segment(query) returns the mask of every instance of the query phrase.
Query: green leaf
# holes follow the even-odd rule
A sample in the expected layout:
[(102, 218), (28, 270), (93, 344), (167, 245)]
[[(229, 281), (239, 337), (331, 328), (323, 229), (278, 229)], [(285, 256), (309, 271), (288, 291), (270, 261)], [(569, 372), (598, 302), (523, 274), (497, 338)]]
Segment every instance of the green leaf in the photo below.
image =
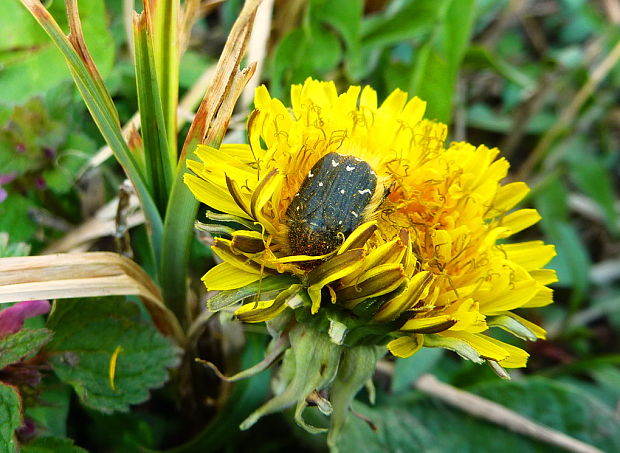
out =
[[(15, 1), (7, 1), (2, 4), (3, 11), (0, 17), (0, 28), (3, 32), (3, 38), (0, 42), (0, 60), (2, 67), (0, 74), (0, 102), (22, 102), (36, 94), (44, 92), (62, 82), (70, 79), (71, 75), (61, 54), (50, 44), (49, 40), (34, 19)], [(104, 77), (112, 70), (114, 58), (114, 44), (107, 26), (107, 18), (104, 0), (90, 0), (80, 3), (84, 34), (92, 55)], [(51, 2), (49, 11), (56, 18), (63, 29), (67, 30), (67, 23), (64, 12), (64, 1)]]
[[(497, 133), (507, 134), (514, 128), (514, 122), (511, 112), (503, 112), (489, 106), (490, 105), (479, 103), (474, 103), (467, 108), (467, 122), (468, 126)], [(525, 127), (527, 134), (542, 134), (548, 130), (554, 123), (556, 116), (550, 112), (543, 111), (536, 114), (530, 119)]]
[(28, 443), (29, 444), (22, 445), (20, 451), (23, 453), (87, 453), (87, 450), (75, 445), (72, 439), (61, 437), (39, 437)]
[[(171, 420), (169, 412), (163, 411), (151, 411), (133, 410), (127, 413), (104, 414), (94, 411), (89, 411), (89, 422), (87, 430), (91, 451), (124, 452), (128, 453), (139, 452), (150, 452), (162, 444), (164, 439), (183, 431), (187, 418), (179, 417)], [(119, 436), (109, 436), (110, 432), (119, 433)]]
[(360, 58), (361, 21), (363, 13), (363, 2), (360, 0), (343, 0), (339, 1), (323, 0), (312, 0), (310, 13), (314, 21), (326, 24), (338, 32), (344, 42), (346, 51), (346, 56), (345, 61), (347, 64)]
[(573, 310), (577, 308), (578, 304), (584, 297), (589, 284), (590, 259), (588, 253), (574, 224), (569, 222), (568, 200), (568, 192), (565, 186), (557, 176), (553, 176), (547, 183), (537, 188), (533, 196), (536, 207), (542, 217), (540, 224), (549, 242), (555, 245), (557, 254), (548, 266), (557, 271), (559, 281), (557, 285), (561, 286), (572, 287), (571, 304)]
[(184, 160), (179, 163), (169, 200), (164, 223), (159, 275), (159, 282), (162, 289), (163, 300), (183, 325), (186, 314), (186, 288), (188, 272), (188, 265), (193, 234), (193, 227), (196, 217), (199, 203), (183, 180), (186, 166), (186, 159), (194, 156), (193, 152), (197, 143), (193, 143)]
[(12, 241), (17, 242), (29, 242), (32, 238), (37, 230), (38, 226), (31, 218), (29, 214), (31, 208), (35, 206), (33, 202), (17, 193), (9, 193), (8, 197), (0, 204), (0, 231), (8, 233)]
[(43, 172), (43, 177), (48, 187), (53, 191), (60, 194), (65, 193), (74, 188), (79, 172), (93, 151), (95, 151), (95, 143), (88, 136), (81, 134), (72, 134), (67, 137), (67, 141), (63, 146), (64, 149), (59, 153), (52, 163), (53, 167)]
[(289, 288), (294, 283), (299, 281), (293, 277), (283, 275), (267, 277), (238, 289), (223, 291), (208, 299), (207, 304), (210, 311), (218, 311), (242, 301), (246, 298), (260, 294), (264, 294), (273, 291), (279, 291)]
[(428, 372), (444, 355), (444, 350), (440, 348), (423, 348), (412, 357), (408, 359), (399, 359), (395, 361), (395, 367), (392, 382), (392, 392), (397, 393), (409, 389), (413, 382), (421, 375)]
[(179, 71), (179, 86), (184, 89), (188, 89), (192, 87), (204, 72), (207, 67), (214, 64), (212, 59), (200, 52), (189, 49), (183, 55)]
[(499, 55), (490, 51), (489, 49), (479, 46), (471, 46), (467, 51), (464, 58), (464, 64), (479, 69), (491, 68), (504, 78), (516, 84), (526, 90), (534, 89), (536, 81), (520, 68), (510, 63)]
[[(402, 394), (373, 409), (360, 404), (354, 407), (379, 426), (377, 432), (372, 432), (366, 423), (354, 417), (350, 418), (338, 445), (341, 451), (414, 451), (474, 453), (492, 451), (508, 453), (557, 451), (554, 447), (515, 433), (502, 427), (471, 416), (430, 397), (425, 397), (416, 392), (412, 392), (407, 396)], [(487, 381), (473, 388), (474, 393), (503, 405), (534, 421), (545, 425), (606, 451), (620, 451), (620, 426), (609, 407), (573, 386), (542, 378), (534, 378), (517, 381)]]
[(0, 131), (0, 167), (2, 173), (13, 173), (20, 175), (30, 171), (36, 171), (49, 163), (49, 159), (46, 155), (45, 150), (58, 148), (64, 141), (67, 128), (59, 122), (51, 120), (44, 104), (39, 98), (34, 98), (21, 105), (15, 106), (9, 118)]
[(67, 385), (60, 383), (54, 375), (46, 375), (43, 384), (38, 389), (37, 405), (30, 405), (26, 407), (25, 417), (34, 421), (39, 431), (44, 433), (48, 436), (55, 436), (64, 437), (67, 433), (67, 420), (72, 393), (71, 388)]
[(15, 430), (21, 426), (21, 399), (16, 389), (10, 386), (0, 383), (0, 453), (12, 453), (17, 452), (17, 444), (14, 435)]
[(308, 77), (323, 78), (329, 71), (333, 70), (340, 61), (342, 52), (341, 45), (337, 37), (319, 24), (312, 23), (305, 29), (295, 29), (282, 39), (274, 53), (272, 65), (272, 93), (274, 97), (288, 96), (289, 85), (302, 82)]
[[(48, 321), (48, 327), (56, 332), (54, 339), (46, 348), (52, 367), (61, 380), (71, 385), (85, 405), (105, 413), (128, 410), (130, 404), (137, 404), (148, 399), (150, 389), (162, 386), (168, 379), (168, 369), (177, 365), (179, 350), (169, 339), (162, 336), (150, 322), (142, 319), (137, 305), (119, 297), (57, 301)], [(115, 370), (114, 379), (109, 378), (111, 366)], [(117, 351), (116, 364), (113, 366), (113, 357)]]
[(579, 156), (575, 152), (569, 160), (570, 167), (569, 171), (569, 175), (572, 181), (587, 195), (596, 202), (605, 216), (606, 222), (609, 229), (614, 235), (620, 234), (620, 217), (617, 212), (615, 206), (615, 191), (611, 176), (611, 171), (606, 168), (604, 164), (591, 153), (583, 152), (583, 148), (580, 148)]
[(535, 188), (532, 193), (536, 207), (542, 217), (543, 224), (547, 219), (552, 219), (555, 221), (563, 221), (567, 220), (569, 216), (568, 201), (568, 191), (565, 185), (556, 174), (543, 184)]
[(154, 30), (153, 35), (153, 51), (159, 90), (159, 96), (162, 105), (164, 122), (167, 133), (167, 144), (170, 160), (173, 165), (170, 170), (173, 170), (177, 160), (177, 112), (179, 81), (179, 44), (178, 40), (179, 34), (179, 18), (180, 0), (164, 0), (154, 3), (153, 20)]
[[(372, 452), (397, 452), (418, 451), (428, 453), (444, 453), (451, 450), (442, 449), (440, 439), (433, 439), (433, 432), (425, 427), (424, 421), (417, 418), (415, 414), (405, 408), (394, 406), (381, 406), (373, 408), (354, 401), (353, 410), (365, 416), (375, 424), (377, 429), (373, 431), (365, 422), (351, 414), (337, 443), (338, 451), (345, 452), (365, 451)], [(450, 427), (450, 432), (454, 433), (451, 425), (445, 425)], [(455, 450), (461, 452), (461, 449)]]
[(53, 332), (47, 329), (22, 329), (12, 334), (0, 338), (0, 369), (17, 362), (26, 357), (32, 356), (38, 352), (40, 348), (49, 342), (53, 336)]
[[(137, 88), (139, 109), (142, 127), (142, 136), (144, 144), (144, 154), (147, 179), (160, 212), (163, 217), (172, 183), (172, 172), (176, 165), (176, 149), (170, 152), (168, 145), (168, 138), (158, 83), (153, 52), (153, 41), (148, 22), (146, 12), (143, 12), (134, 22), (133, 30)], [(177, 127), (173, 123), (172, 127)]]
[(557, 272), (559, 281), (557, 284), (563, 286), (572, 288), (571, 298), (570, 302), (572, 310), (576, 310), (586, 294), (587, 289), (589, 285), (589, 274), (591, 262), (588, 252), (575, 226), (568, 222), (555, 221), (549, 218), (543, 218), (542, 227), (549, 239), (549, 242), (555, 245), (557, 256), (553, 258), (548, 267), (555, 269)]
[(394, 7), (386, 9), (383, 14), (364, 20), (362, 28), (363, 45), (376, 47), (389, 45), (408, 40), (419, 38), (430, 32), (437, 24), (438, 15), (450, 0), (419, 0), (411, 2), (393, 2)]
[(469, 42), (474, 18), (475, 0), (452, 0), (442, 3), (443, 7), (441, 12), (440, 21), (433, 29), (432, 34), (428, 41), (420, 47), (416, 56), (409, 86), (409, 94), (418, 96), (428, 102), (427, 106), (426, 117), (447, 123), (451, 121), (452, 108), (458, 71)]
[[(617, 367), (609, 366), (605, 366), (592, 371), (592, 377), (597, 383), (599, 388), (609, 394), (607, 400), (610, 402), (617, 402), (620, 398), (620, 369)], [(611, 405), (615, 407), (615, 404)]]

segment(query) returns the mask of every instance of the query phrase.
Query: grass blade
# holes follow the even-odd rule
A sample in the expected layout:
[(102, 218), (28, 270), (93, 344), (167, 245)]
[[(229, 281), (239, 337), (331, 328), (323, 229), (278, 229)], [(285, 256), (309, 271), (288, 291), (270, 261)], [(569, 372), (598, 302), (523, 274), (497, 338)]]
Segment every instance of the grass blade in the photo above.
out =
[[(134, 16), (134, 43), (136, 75), (138, 99), (142, 128), (142, 135), (144, 146), (144, 154), (147, 178), (157, 205), (161, 213), (164, 213), (170, 189), (172, 185), (172, 171), (176, 163), (176, 157), (172, 161), (168, 147), (167, 127), (165, 123), (155, 67), (153, 52), (152, 26), (148, 7), (142, 14)], [(173, 130), (176, 131), (176, 125), (172, 124)]]
[(170, 161), (176, 163), (177, 159), (177, 136), (176, 132), (179, 77), (179, 20), (180, 0), (157, 0), (151, 4), (145, 1), (145, 11), (151, 10), (153, 21), (153, 51), (156, 71), (159, 84), (159, 91), (167, 135), (168, 149)]
[(243, 71), (239, 71), (239, 66), (246, 49), (253, 22), (260, 0), (247, 0), (229, 36), (216, 70), (212, 85), (205, 95), (189, 131), (180, 157), (164, 223), (164, 233), (160, 271), (163, 296), (168, 305), (181, 320), (185, 320), (186, 283), (187, 269), (193, 226), (199, 204), (183, 182), (183, 176), (186, 171), (186, 158), (193, 156), (193, 151), (199, 143), (205, 143), (218, 148), (225, 133), (235, 104), (245, 85), (254, 72), (255, 65), (251, 65)]

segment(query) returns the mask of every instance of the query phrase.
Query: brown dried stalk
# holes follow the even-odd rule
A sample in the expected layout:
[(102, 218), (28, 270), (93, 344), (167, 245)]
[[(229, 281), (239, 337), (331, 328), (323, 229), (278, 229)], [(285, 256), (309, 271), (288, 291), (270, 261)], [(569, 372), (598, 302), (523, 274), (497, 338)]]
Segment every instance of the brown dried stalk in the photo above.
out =
[[(241, 91), (254, 72), (256, 65), (252, 64), (243, 70), (239, 69), (242, 57), (245, 53), (257, 8), (262, 0), (247, 0), (230, 33), (217, 66), (213, 83), (205, 95), (193, 121), (185, 141), (179, 162), (184, 162), (185, 155), (190, 147), (194, 146), (197, 142), (201, 143), (217, 141), (217, 135), (223, 135), (226, 128), (221, 126), (228, 124), (234, 105)], [(245, 82), (239, 90), (240, 79)], [(212, 131), (212, 136), (208, 136), (209, 131)]]
[(415, 383), (416, 389), (428, 395), (438, 399), (460, 409), (469, 414), (502, 426), (512, 431), (564, 449), (571, 452), (580, 453), (603, 453), (601, 450), (571, 437), (565, 434), (535, 422), (499, 404), (441, 382), (432, 375), (424, 374)]

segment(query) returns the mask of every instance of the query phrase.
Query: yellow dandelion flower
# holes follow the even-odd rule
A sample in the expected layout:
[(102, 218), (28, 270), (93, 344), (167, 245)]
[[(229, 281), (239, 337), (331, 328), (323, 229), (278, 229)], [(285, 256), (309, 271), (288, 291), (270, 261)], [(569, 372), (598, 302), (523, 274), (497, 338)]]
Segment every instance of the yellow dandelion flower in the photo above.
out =
[[(527, 352), (487, 335), (494, 326), (531, 341), (545, 336), (544, 330), (511, 312), (518, 308), (537, 307), (552, 303), (552, 291), (546, 286), (556, 280), (554, 271), (542, 268), (554, 255), (554, 248), (541, 242), (508, 243), (505, 239), (540, 220), (533, 209), (511, 210), (530, 190), (521, 181), (502, 185), (510, 164), (494, 149), (462, 143), (446, 144), (446, 126), (423, 118), (426, 103), (397, 89), (379, 106), (376, 92), (371, 87), (352, 87), (340, 95), (333, 83), (310, 80), (292, 87), (290, 110), (261, 87), (256, 90), (255, 109), (248, 121), (249, 145), (224, 145), (218, 150), (201, 145), (195, 153), (202, 162), (190, 161), (185, 181), (197, 198), (220, 213), (208, 213), (211, 223), (226, 222), (239, 226), (225, 229), (229, 236), (216, 238), (213, 251), (223, 260), (202, 278), (208, 289), (223, 291), (210, 301), (210, 308), (219, 309), (240, 302), (235, 315), (244, 322), (271, 321), (289, 341), (298, 371), (289, 376), (290, 385), (245, 423), (246, 428), (260, 416), (298, 400), (297, 421), (311, 431), (300, 417), (309, 395), (330, 387), (330, 401), (323, 402), (324, 410), (332, 413), (332, 433), (338, 430), (353, 395), (372, 372), (382, 346), (398, 357), (409, 357), (422, 347), (445, 347), (474, 362), (491, 362), (497, 367), (525, 367)], [(310, 367), (329, 364), (320, 377), (309, 378)], [(356, 363), (358, 378), (343, 377), (349, 363)], [(318, 337), (327, 338), (330, 344), (317, 353)], [(302, 347), (313, 351), (309, 358)]]

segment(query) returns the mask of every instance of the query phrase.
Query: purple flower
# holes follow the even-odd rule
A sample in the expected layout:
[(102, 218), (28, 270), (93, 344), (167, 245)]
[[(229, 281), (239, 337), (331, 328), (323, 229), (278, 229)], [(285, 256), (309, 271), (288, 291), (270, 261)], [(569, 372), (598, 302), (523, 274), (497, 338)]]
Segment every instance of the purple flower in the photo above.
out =
[(19, 331), (23, 327), (23, 323), (25, 319), (48, 313), (51, 307), (49, 301), (45, 300), (34, 300), (21, 302), (0, 311), (0, 338)]
[(11, 182), (16, 178), (16, 174), (14, 173), (9, 173), (7, 174), (0, 174), (0, 203), (1, 203), (6, 199), (8, 195), (6, 191), (2, 187), (2, 186)]
[(43, 178), (39, 176), (35, 178), (35, 185), (37, 189), (42, 190), (46, 189), (47, 187), (47, 185)]

